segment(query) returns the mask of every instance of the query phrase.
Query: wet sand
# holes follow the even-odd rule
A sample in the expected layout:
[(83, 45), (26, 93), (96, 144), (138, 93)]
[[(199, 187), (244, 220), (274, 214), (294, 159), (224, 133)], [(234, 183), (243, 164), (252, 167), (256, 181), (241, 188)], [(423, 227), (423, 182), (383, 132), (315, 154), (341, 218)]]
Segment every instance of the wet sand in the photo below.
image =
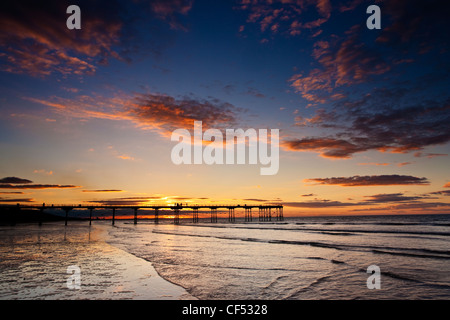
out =
[[(147, 300), (166, 300), (195, 299), (182, 288), (165, 280), (158, 275), (151, 263), (128, 253), (107, 243), (109, 223), (96, 222), (91, 227), (85, 222), (72, 222), (67, 226), (60, 222), (52, 222), (39, 226), (35, 224), (24, 224), (13, 226), (0, 226), (0, 300), (38, 300), (42, 299), (59, 300), (76, 300), (80, 299), (99, 300), (122, 300), (126, 299)], [(67, 281), (71, 275), (67, 273), (67, 267), (77, 265), (81, 271), (80, 276), (81, 284), (80, 289), (68, 289)]]

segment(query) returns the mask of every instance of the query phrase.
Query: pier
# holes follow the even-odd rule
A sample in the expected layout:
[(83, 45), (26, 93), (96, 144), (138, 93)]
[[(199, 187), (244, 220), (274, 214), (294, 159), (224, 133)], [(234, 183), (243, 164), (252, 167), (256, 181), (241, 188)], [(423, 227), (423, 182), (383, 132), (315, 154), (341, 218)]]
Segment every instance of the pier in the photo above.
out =
[(88, 210), (89, 214), (89, 224), (91, 225), (93, 218), (94, 211), (99, 209), (110, 210), (111, 214), (111, 224), (115, 224), (117, 212), (119, 210), (132, 211), (134, 224), (137, 224), (139, 219), (139, 210), (145, 210), (147, 216), (150, 215), (147, 211), (153, 211), (154, 223), (158, 224), (162, 210), (168, 210), (163, 215), (173, 216), (173, 224), (181, 224), (180, 214), (191, 216), (190, 220), (194, 223), (199, 223), (199, 213), (209, 214), (211, 223), (218, 223), (218, 210), (224, 211), (225, 215), (228, 210), (228, 222), (233, 223), (236, 221), (236, 209), (244, 211), (244, 222), (253, 222), (253, 213), (258, 214), (258, 222), (283, 221), (283, 205), (185, 205), (178, 203), (174, 205), (145, 205), (141, 206), (115, 205), (85, 205), (81, 204), (75, 205), (48, 205), (44, 204), (40, 205), (1, 205), (0, 208), (4, 208), (14, 212), (19, 213), (21, 209), (36, 210), (40, 225), (42, 223), (41, 218), (45, 210), (61, 210), (65, 212), (64, 220), (66, 226), (70, 217), (70, 212), (76, 209), (81, 209)]

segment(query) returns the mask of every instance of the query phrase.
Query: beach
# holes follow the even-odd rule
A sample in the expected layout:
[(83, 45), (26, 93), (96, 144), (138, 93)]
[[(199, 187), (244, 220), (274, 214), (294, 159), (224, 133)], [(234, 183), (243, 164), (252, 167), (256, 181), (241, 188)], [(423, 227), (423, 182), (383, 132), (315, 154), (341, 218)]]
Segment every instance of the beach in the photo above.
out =
[[(203, 221), (193, 224), (190, 219), (182, 220), (178, 226), (168, 219), (157, 224), (150, 220), (144, 220), (134, 224), (132, 220), (117, 221), (113, 227), (109, 220), (85, 221), (54, 222), (1, 227), (0, 299), (76, 299), (105, 300), (109, 299), (182, 300), (188, 299), (211, 300), (366, 300), (392, 299), (397, 300), (450, 299), (450, 215), (409, 215), (403, 216), (318, 217), (287, 218), (283, 221), (254, 222), (246, 223), (238, 218), (234, 224), (221, 217), (218, 223)], [(69, 266), (79, 266), (81, 289), (68, 289), (67, 284)], [(373, 274), (367, 271), (371, 265), (381, 269), (379, 289), (370, 289), (367, 280)]]
[[(136, 300), (195, 299), (182, 288), (166, 281), (157, 274), (151, 263), (106, 243), (108, 225), (99, 223), (90, 227), (86, 221), (71, 221), (67, 227), (63, 222), (45, 223), (40, 226), (36, 224), (22, 224), (14, 226), (0, 226), (0, 300), (34, 300), (38, 299), (59, 300), (77, 300), (81, 299), (96, 300), (123, 300), (132, 299)], [(67, 271), (68, 266), (78, 266), (80, 270), (81, 284), (80, 289), (68, 289), (67, 281), (71, 275)]]

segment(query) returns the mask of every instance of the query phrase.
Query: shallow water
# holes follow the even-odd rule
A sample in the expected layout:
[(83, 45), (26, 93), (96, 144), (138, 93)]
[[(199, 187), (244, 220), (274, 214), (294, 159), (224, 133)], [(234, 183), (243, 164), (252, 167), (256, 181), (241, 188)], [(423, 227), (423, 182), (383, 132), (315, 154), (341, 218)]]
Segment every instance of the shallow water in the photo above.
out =
[[(182, 219), (180, 226), (167, 221), (157, 224), (141, 221), (136, 225), (129, 221), (117, 221), (115, 226), (111, 226), (109, 221), (94, 221), (91, 228), (87, 222), (71, 221), (66, 228), (60, 221), (39, 226), (34, 224), (0, 227), (0, 299), (234, 299), (420, 299), (450, 299), (450, 215), (429, 216), (330, 217), (306, 218), (288, 218), (283, 222), (228, 223), (224, 220), (217, 223), (204, 222), (192, 224)], [(81, 290), (67, 289), (67, 268), (72, 264), (81, 268)], [(381, 271), (381, 290), (367, 289), (367, 267), (377, 265)]]
[[(34, 224), (20, 225), (12, 227), (0, 226), (0, 299), (5, 300), (18, 299), (22, 300), (43, 299), (176, 299), (192, 298), (181, 288), (170, 283), (159, 277), (150, 263), (104, 242), (107, 235), (102, 225), (90, 227), (84, 222), (71, 222), (67, 227), (60, 223), (51, 223), (38, 226)], [(73, 275), (67, 273), (67, 268), (73, 265), (78, 266), (80, 270), (80, 289), (68, 289), (67, 280)]]
[[(122, 223), (116, 228), (110, 229), (111, 243), (151, 262), (161, 276), (187, 289), (189, 293), (201, 299), (450, 299), (450, 216), (442, 216), (421, 216), (306, 218), (287, 219), (282, 223), (209, 223), (191, 224), (183, 222), (179, 225), (143, 223), (137, 225)], [(381, 271), (381, 290), (371, 290), (367, 289), (367, 268), (371, 265), (377, 265)]]

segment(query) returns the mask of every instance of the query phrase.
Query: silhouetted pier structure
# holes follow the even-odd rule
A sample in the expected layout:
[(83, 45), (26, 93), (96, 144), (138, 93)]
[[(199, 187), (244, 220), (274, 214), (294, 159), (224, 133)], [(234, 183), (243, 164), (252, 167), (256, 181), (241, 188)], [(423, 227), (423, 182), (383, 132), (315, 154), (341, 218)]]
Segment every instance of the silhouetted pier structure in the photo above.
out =
[(200, 210), (209, 210), (210, 218), (211, 223), (218, 223), (218, 210), (228, 210), (228, 222), (232, 223), (236, 221), (236, 216), (235, 209), (244, 209), (244, 222), (253, 222), (253, 213), (251, 209), (258, 210), (258, 221), (262, 222), (269, 221), (273, 218), (277, 221), (281, 221), (284, 219), (283, 214), (283, 205), (190, 205), (184, 205), (180, 203), (173, 205), (149, 205), (138, 206), (118, 205), (65, 205), (19, 205), (2, 205), (0, 208), (7, 208), (18, 212), (22, 209), (33, 209), (38, 210), (39, 224), (42, 224), (41, 218), (45, 210), (50, 209), (59, 209), (65, 211), (65, 225), (67, 225), (69, 218), (69, 213), (75, 209), (84, 209), (89, 211), (89, 224), (91, 225), (93, 217), (93, 213), (95, 209), (112, 210), (111, 220), (113, 226), (115, 223), (117, 210), (132, 210), (134, 224), (138, 223), (138, 210), (153, 210), (154, 222), (159, 223), (160, 210), (171, 210), (171, 214), (165, 213), (165, 215), (172, 215), (174, 224), (180, 224), (180, 215), (182, 211), (192, 213), (192, 223), (199, 223), (199, 214)]

